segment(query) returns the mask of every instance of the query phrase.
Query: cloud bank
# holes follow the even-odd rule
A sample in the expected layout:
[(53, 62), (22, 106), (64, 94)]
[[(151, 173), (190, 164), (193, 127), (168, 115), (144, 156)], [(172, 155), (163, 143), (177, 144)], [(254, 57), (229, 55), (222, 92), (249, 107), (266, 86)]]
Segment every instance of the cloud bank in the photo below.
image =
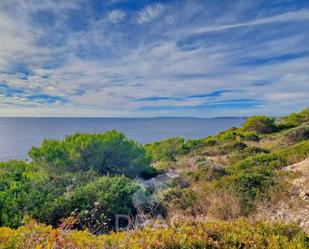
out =
[(115, 1), (53, 0), (40, 1), (36, 0), (0, 1), (0, 116), (130, 116), (134, 117), (163, 116), (196, 116), (201, 117), (249, 115), (254, 114), (280, 115), (299, 110), (309, 105), (308, 95), (309, 89), (309, 29), (309, 3), (305, 1), (144, 1), (119, 0)]

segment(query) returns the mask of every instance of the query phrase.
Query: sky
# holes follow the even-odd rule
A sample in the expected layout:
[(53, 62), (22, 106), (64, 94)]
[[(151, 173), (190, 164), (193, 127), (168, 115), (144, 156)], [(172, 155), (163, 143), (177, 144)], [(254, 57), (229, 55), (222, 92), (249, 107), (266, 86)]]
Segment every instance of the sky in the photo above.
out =
[(278, 116), (299, 111), (309, 106), (309, 0), (168, 0), (164, 1), (136, 0), (0, 0), (0, 116), (46, 116), (137, 117), (177, 116), (204, 117), (264, 115)]

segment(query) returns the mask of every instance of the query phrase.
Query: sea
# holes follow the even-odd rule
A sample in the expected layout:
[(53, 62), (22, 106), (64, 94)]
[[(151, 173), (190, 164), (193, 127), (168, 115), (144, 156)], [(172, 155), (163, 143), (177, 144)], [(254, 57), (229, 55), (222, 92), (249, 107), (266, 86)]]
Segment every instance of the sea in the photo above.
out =
[(4, 117), (0, 119), (0, 161), (19, 159), (27, 159), (27, 153), (32, 146), (39, 146), (44, 139), (62, 139), (66, 136), (77, 132), (88, 133), (100, 133), (105, 131), (114, 129), (124, 133), (128, 138), (133, 139), (139, 143), (144, 144), (172, 137), (178, 136), (187, 139), (195, 139), (217, 134), (219, 132), (232, 127), (239, 127), (245, 118), (234, 118), (230, 117), (220, 118), (176, 118), (172, 117), (160, 118), (8, 118)]

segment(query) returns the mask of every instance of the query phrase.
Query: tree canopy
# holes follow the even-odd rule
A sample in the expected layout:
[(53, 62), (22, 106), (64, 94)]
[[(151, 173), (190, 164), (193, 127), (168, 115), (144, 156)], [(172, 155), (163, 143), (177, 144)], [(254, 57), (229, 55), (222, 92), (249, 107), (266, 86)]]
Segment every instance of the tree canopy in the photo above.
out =
[(257, 132), (263, 134), (267, 133), (271, 133), (275, 131), (276, 130), (275, 119), (273, 118), (268, 117), (264, 116), (251, 116), (253, 117), (249, 117), (243, 124), (243, 128), (248, 131), (252, 131)]
[(150, 160), (147, 156), (143, 147), (132, 140), (126, 138), (122, 133), (113, 130), (102, 133), (89, 134), (83, 133), (78, 133), (68, 136), (63, 140), (44, 140), (40, 147), (34, 147), (29, 151), (29, 155), (34, 163), (43, 169), (54, 172), (67, 172), (86, 171), (92, 169), (102, 175), (113, 174), (123, 174), (130, 177), (145, 176), (153, 174), (154, 170), (150, 166)]

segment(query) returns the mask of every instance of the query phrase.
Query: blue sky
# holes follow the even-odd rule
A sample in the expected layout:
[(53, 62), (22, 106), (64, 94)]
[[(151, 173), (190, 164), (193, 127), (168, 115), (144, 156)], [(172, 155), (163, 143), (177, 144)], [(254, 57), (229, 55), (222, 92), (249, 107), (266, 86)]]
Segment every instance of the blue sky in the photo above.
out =
[(101, 116), (122, 117), (183, 116), (212, 117), (221, 116), (240, 116), (257, 114), (274, 115), (281, 115), (300, 110), (309, 105), (309, 1), (293, 0), (211, 0), (189, 1), (173, 0), (167, 1), (135, 0), (1, 0), (0, 5), (0, 116)]

